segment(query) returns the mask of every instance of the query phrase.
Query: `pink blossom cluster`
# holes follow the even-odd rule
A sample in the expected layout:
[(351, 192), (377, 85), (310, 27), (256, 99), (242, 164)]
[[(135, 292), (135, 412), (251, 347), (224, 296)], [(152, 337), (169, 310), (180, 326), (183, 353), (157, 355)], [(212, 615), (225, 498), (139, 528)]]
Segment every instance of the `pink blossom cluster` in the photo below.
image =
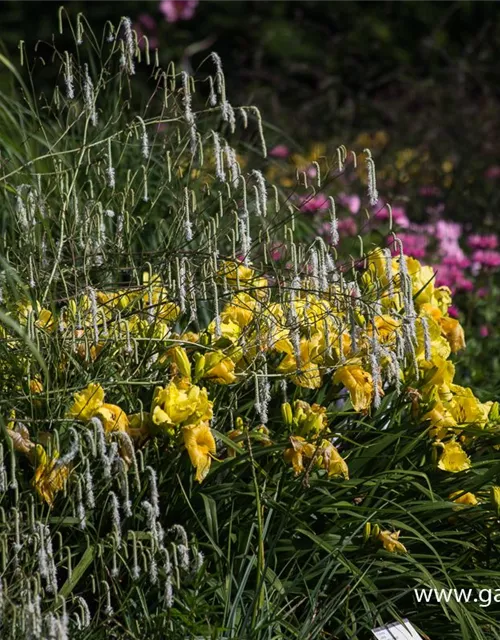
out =
[(194, 16), (195, 10), (198, 4), (198, 0), (161, 0), (160, 5), (160, 9), (167, 21), (172, 23), (181, 20), (189, 20)]

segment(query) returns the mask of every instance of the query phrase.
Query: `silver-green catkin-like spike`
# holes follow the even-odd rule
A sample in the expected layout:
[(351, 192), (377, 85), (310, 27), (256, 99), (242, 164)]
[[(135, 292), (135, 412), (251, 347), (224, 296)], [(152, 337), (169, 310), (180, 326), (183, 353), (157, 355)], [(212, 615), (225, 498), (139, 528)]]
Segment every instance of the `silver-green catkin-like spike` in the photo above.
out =
[(193, 156), (196, 151), (198, 141), (196, 133), (195, 117), (192, 108), (192, 98), (190, 90), (190, 83), (189, 76), (184, 70), (182, 73), (183, 99), (184, 109), (184, 118), (189, 127), (191, 144), (191, 152)]
[(247, 216), (243, 213), (242, 217), (239, 218), (239, 231), (241, 247), (241, 252), (243, 255), (243, 260), (245, 265), (248, 266), (250, 260), (249, 256), (251, 243), (251, 239), (248, 230), (249, 225)]
[(121, 445), (124, 449), (127, 455), (131, 461), (132, 468), (134, 473), (134, 479), (137, 491), (138, 490), (139, 492), (141, 488), (141, 484), (136, 454), (134, 444), (131, 438), (127, 432), (118, 432), (118, 436), (120, 440)]
[(95, 506), (95, 500), (93, 486), (93, 482), (91, 473), (89, 460), (87, 459), (83, 476), (84, 486), (84, 495), (85, 503), (88, 509), (92, 510)]
[(235, 113), (234, 109), (228, 100), (224, 100), (221, 105), (221, 116), (224, 121), (228, 122), (230, 129), (231, 133), (234, 133), (236, 126), (236, 120)]
[(185, 263), (182, 257), (178, 262), (178, 267), (177, 271), (178, 279), (178, 287), (179, 303), (181, 311), (184, 314), (186, 310), (186, 270)]
[(401, 374), (400, 363), (396, 354), (392, 351), (389, 351), (392, 364), (392, 377), (395, 384), (396, 391), (399, 396), (401, 389)]
[(391, 252), (389, 248), (386, 248), (383, 250), (385, 266), (385, 271), (387, 282), (387, 291), (389, 298), (392, 298), (394, 294), (394, 286), (392, 270), (392, 257)]
[(186, 241), (191, 241), (193, 237), (192, 228), (192, 224), (190, 218), (190, 204), (189, 191), (187, 187), (184, 188), (183, 209), (183, 227)]
[(217, 93), (220, 95), (222, 103), (226, 100), (225, 79), (222, 66), (222, 62), (220, 56), (216, 52), (212, 52), (211, 55), (212, 60), (216, 68), (216, 83)]
[(95, 102), (94, 89), (92, 81), (90, 77), (87, 63), (85, 63), (84, 66), (83, 94), (84, 107), (91, 122), (95, 127), (97, 123), (97, 114), (95, 106)]
[(267, 210), (267, 200), (268, 196), (267, 193), (267, 189), (265, 179), (261, 171), (257, 170), (253, 170), (252, 173), (256, 180), (258, 197), (260, 198), (260, 210), (263, 216), (266, 216)]
[(267, 157), (267, 148), (263, 129), (262, 118), (259, 109), (255, 106), (251, 106), (253, 107), (249, 107), (253, 112), (255, 116), (257, 124), (261, 145), (262, 154), (264, 158)]
[(93, 329), (94, 335), (94, 344), (97, 345), (99, 341), (98, 315), (97, 310), (97, 302), (96, 295), (95, 291), (93, 287), (88, 287), (88, 295), (90, 303), (92, 318)]
[(150, 498), (150, 503), (153, 509), (155, 518), (158, 519), (160, 516), (159, 497), (157, 483), (157, 475), (155, 470), (151, 466), (147, 466), (146, 470), (149, 476)]
[(81, 608), (82, 614), (82, 619), (81, 617), (82, 625), (83, 629), (87, 628), (91, 622), (91, 614), (87, 603), (85, 599), (81, 596), (77, 596), (76, 598)]
[(26, 208), (25, 207), (24, 202), (20, 195), (16, 195), (16, 208), (17, 220), (19, 225), (21, 229), (25, 233), (29, 231), (29, 226)]
[(243, 123), (244, 130), (245, 129), (247, 129), (248, 125), (248, 115), (245, 109), (246, 108), (240, 107), (239, 110)]
[(204, 556), (202, 552), (200, 551), (194, 551), (191, 565), (191, 569), (194, 574), (197, 574), (201, 569), (204, 563)]
[(336, 208), (334, 198), (331, 196), (329, 196), (330, 204), (330, 230), (331, 244), (334, 246), (338, 245), (340, 239), (338, 229), (338, 222), (336, 214)]
[(370, 154), (366, 159), (367, 168), (368, 188), (368, 193), (369, 201), (371, 206), (375, 206), (378, 202), (379, 196), (377, 189), (376, 181), (376, 177), (375, 164)]
[(127, 466), (125, 462), (122, 458), (118, 458), (119, 470), (119, 474), (121, 489), (123, 500), (123, 513), (125, 517), (132, 517), (132, 505), (130, 500), (129, 489), (128, 475), (127, 470)]
[(79, 521), (79, 528), (83, 531), (86, 527), (86, 515), (85, 508), (83, 502), (82, 484), (80, 479), (78, 479), (77, 486), (77, 517)]
[(141, 127), (141, 152), (144, 159), (147, 160), (149, 159), (150, 149), (149, 141), (146, 126), (144, 121), (141, 117), (139, 119)]
[(156, 520), (155, 512), (154, 508), (149, 501), (144, 500), (141, 504), (146, 512), (147, 518), (147, 525), (149, 530), (151, 534), (156, 547), (158, 547), (158, 540)]
[(114, 533), (116, 537), (117, 543), (118, 548), (121, 547), (122, 538), (121, 531), (121, 524), (118, 498), (114, 492), (110, 490), (109, 494), (111, 515)]
[(219, 181), (224, 182), (226, 181), (226, 176), (224, 170), (222, 151), (220, 142), (220, 138), (218, 133), (212, 130), (213, 144), (213, 151), (215, 159), (216, 177)]
[(106, 581), (102, 581), (105, 591), (105, 601), (106, 603), (104, 609), (104, 613), (109, 617), (113, 616), (114, 612), (111, 601), (111, 593), (110, 588), (107, 582)]
[(428, 320), (426, 316), (421, 316), (420, 321), (422, 326), (424, 342), (424, 357), (426, 361), (431, 361), (431, 342), (429, 328)]
[(112, 442), (109, 447), (108, 454), (102, 459), (103, 465), (103, 474), (105, 478), (111, 478), (112, 467), (114, 463), (118, 456), (118, 446), (117, 442)]
[(209, 84), (209, 95), (208, 102), (211, 107), (215, 107), (217, 104), (217, 96), (215, 92), (213, 79), (210, 75), (208, 78)]
[(124, 40), (125, 48), (125, 65), (128, 75), (135, 75), (135, 64), (134, 66), (135, 47), (134, 38), (132, 30), (132, 24), (130, 18), (124, 16), (123, 21)]
[(310, 256), (311, 266), (313, 285), (315, 290), (319, 290), (320, 288), (319, 260), (317, 250), (313, 247), (310, 251)]
[(169, 573), (166, 578), (165, 585), (164, 598), (164, 602), (165, 608), (169, 609), (173, 607), (174, 603), (174, 595), (172, 577)]
[(74, 81), (72, 65), (72, 59), (69, 53), (66, 50), (65, 54), (64, 71), (64, 79), (66, 90), (66, 95), (68, 99), (74, 99)]
[(381, 385), (380, 364), (380, 350), (375, 326), (373, 323), (372, 328), (372, 333), (370, 357), (371, 372), (373, 385), (373, 405), (376, 410), (380, 405), (380, 389)]
[(132, 578), (135, 582), (139, 579), (141, 571), (138, 561), (138, 557), (137, 540), (135, 534), (132, 539), (132, 566), (131, 570)]
[(287, 382), (285, 378), (280, 379), (280, 388), (282, 396), (282, 403), (286, 403), (288, 401), (287, 396)]
[(224, 148), (224, 153), (226, 157), (226, 161), (230, 171), (231, 175), (231, 184), (236, 186), (241, 173), (241, 169), (239, 164), (237, 160), (236, 152), (226, 141)]
[(80, 453), (80, 438), (77, 431), (74, 427), (70, 427), (68, 431), (71, 437), (70, 445), (68, 451), (64, 455), (57, 459), (55, 466), (57, 467), (66, 466), (70, 464)]

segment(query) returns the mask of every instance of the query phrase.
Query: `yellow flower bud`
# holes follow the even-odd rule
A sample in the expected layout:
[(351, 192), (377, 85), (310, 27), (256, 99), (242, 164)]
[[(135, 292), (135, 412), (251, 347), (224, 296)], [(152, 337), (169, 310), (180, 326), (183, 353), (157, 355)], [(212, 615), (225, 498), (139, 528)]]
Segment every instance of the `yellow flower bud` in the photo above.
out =
[(496, 512), (496, 515), (500, 517), (500, 486), (492, 486), (490, 490), (490, 501)]
[(366, 522), (363, 529), (363, 542), (365, 543), (370, 539), (372, 531), (371, 523), (370, 522)]
[(205, 360), (206, 360), (204, 355), (197, 352), (194, 354), (195, 364), (195, 381), (198, 381), (203, 375), (205, 367)]
[(379, 535), (380, 531), (380, 529), (379, 525), (375, 524), (372, 528), (372, 538), (377, 539)]
[(35, 395), (35, 394), (39, 394), (43, 392), (43, 385), (41, 381), (37, 378), (33, 378), (32, 380), (31, 378), (29, 385), (31, 393)]
[(292, 410), (290, 404), (287, 402), (281, 405), (281, 411), (283, 420), (287, 426), (292, 426), (293, 417), (292, 414)]
[(191, 366), (185, 349), (181, 347), (174, 347), (172, 350), (172, 354), (173, 360), (177, 366), (181, 374), (186, 378), (191, 379)]

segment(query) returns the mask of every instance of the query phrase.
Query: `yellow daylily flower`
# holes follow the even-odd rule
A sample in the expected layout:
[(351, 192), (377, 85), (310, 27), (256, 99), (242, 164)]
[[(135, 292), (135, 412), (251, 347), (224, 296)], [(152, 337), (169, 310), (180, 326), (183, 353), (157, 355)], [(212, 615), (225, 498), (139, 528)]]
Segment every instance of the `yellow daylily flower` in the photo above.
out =
[(440, 323), (441, 331), (448, 342), (453, 353), (455, 353), (465, 348), (465, 340), (464, 331), (458, 320), (448, 317), (446, 318), (441, 318)]
[(298, 364), (292, 343), (289, 339), (279, 341), (273, 346), (277, 351), (287, 353), (282, 362), (278, 365), (277, 370), (280, 373), (291, 375), (291, 379), (296, 385), (307, 388), (316, 389), (320, 387), (322, 383), (322, 375), (317, 360), (321, 360), (319, 355), (320, 351), (320, 336), (316, 334), (310, 339), (302, 338), (300, 341), (300, 361)]
[(421, 368), (425, 370), (424, 381), (423, 379), (422, 390), (432, 390), (436, 388), (443, 393), (447, 393), (454, 377), (455, 372), (455, 368), (452, 362), (446, 360), (440, 357), (435, 357), (430, 363), (424, 362), (426, 361), (420, 363)]
[(460, 444), (453, 440), (451, 440), (445, 443), (439, 443), (442, 448), (442, 452), (438, 464), (438, 468), (445, 471), (456, 473), (470, 468), (471, 464), (470, 460)]
[(191, 365), (188, 358), (186, 350), (182, 347), (176, 346), (169, 350), (167, 355), (170, 355), (177, 368), (181, 375), (191, 381)]
[(68, 466), (63, 464), (58, 464), (59, 455), (56, 451), (49, 460), (44, 448), (40, 445), (36, 445), (36, 452), (37, 466), (33, 482), (36, 490), (42, 499), (52, 508), (54, 500), (55, 494), (64, 488), (64, 484), (69, 476), (70, 470)]
[(348, 389), (353, 407), (357, 411), (368, 411), (372, 402), (373, 392), (373, 382), (371, 374), (367, 372), (358, 364), (345, 364), (337, 369), (333, 377), (333, 384), (342, 384)]
[(347, 480), (349, 477), (349, 472), (347, 464), (339, 453), (334, 445), (327, 440), (323, 440), (321, 444), (318, 460), (318, 464), (323, 468), (327, 470), (329, 477), (336, 476), (342, 476)]
[(168, 384), (165, 388), (157, 387), (153, 398), (151, 415), (152, 421), (161, 431), (171, 435), (175, 434), (175, 427), (181, 425), (194, 424), (211, 419), (213, 403), (208, 398), (207, 390), (188, 383), (184, 384), (174, 380)]
[(422, 266), (418, 260), (411, 257), (406, 257), (408, 273), (412, 282), (412, 292), (415, 299), (416, 306), (419, 307), (424, 303), (428, 303), (432, 300), (435, 289), (434, 283), (435, 273), (431, 266)]
[[(290, 425), (296, 433), (306, 436), (310, 435), (317, 436), (320, 432), (326, 428), (327, 424), (326, 408), (315, 403), (313, 405), (301, 400), (295, 400), (293, 404), (293, 412), (290, 406)], [(285, 406), (285, 414), (288, 415), (288, 411)]]
[(207, 328), (208, 333), (217, 338), (224, 338), (233, 343), (238, 342), (242, 332), (242, 327), (227, 316), (223, 319), (221, 319), (219, 326), (219, 335), (216, 321), (215, 319), (211, 321)]
[(382, 543), (384, 549), (391, 553), (407, 553), (406, 547), (399, 541), (400, 531), (391, 532), (386, 530), (379, 532), (377, 537), (378, 541)]
[(252, 321), (257, 302), (255, 298), (243, 292), (239, 292), (223, 310), (221, 314), (221, 320), (224, 322), (228, 320), (233, 322), (243, 329)]
[(182, 431), (185, 446), (190, 458), (192, 464), (196, 469), (196, 474), (195, 479), (201, 483), (209, 472), (212, 458), (215, 454), (216, 450), (216, 444), (210, 428), (207, 422), (202, 422), (198, 424), (183, 427)]
[(209, 379), (218, 384), (230, 384), (236, 381), (236, 375), (234, 374), (235, 364), (232, 359), (219, 350), (205, 354), (203, 378)]
[(90, 383), (83, 391), (74, 393), (74, 402), (68, 412), (68, 416), (86, 422), (90, 420), (104, 403), (104, 391), (100, 384)]
[(30, 392), (35, 395), (42, 393), (44, 389), (43, 385), (39, 377), (36, 377), (31, 379), (29, 384)]
[(464, 493), (461, 491), (455, 491), (449, 495), (448, 499), (458, 504), (473, 506), (475, 506), (478, 504), (478, 500), (474, 494), (470, 492)]
[(448, 429), (456, 427), (457, 423), (450, 411), (445, 407), (441, 400), (437, 400), (433, 408), (422, 416), (422, 421), (430, 421), (433, 428), (429, 431), (429, 436), (441, 439), (447, 434)]
[(451, 395), (447, 398), (447, 406), (458, 424), (474, 424), (479, 426), (483, 426), (488, 422), (489, 406), (485, 403), (481, 403), (474, 395), (471, 389), (452, 384), (450, 388)]
[(38, 317), (35, 323), (37, 327), (44, 329), (49, 332), (55, 331), (57, 324), (56, 319), (51, 311), (47, 309), (43, 308), (38, 312)]
[(96, 416), (101, 420), (105, 432), (108, 433), (119, 431), (127, 431), (129, 426), (129, 421), (127, 415), (119, 406), (107, 403), (103, 403), (92, 417)]
[(311, 460), (316, 451), (316, 447), (312, 444), (307, 442), (302, 436), (291, 436), (290, 438), (291, 448), (286, 449), (284, 453), (284, 460), (291, 463), (296, 475), (298, 475), (304, 471), (304, 458)]

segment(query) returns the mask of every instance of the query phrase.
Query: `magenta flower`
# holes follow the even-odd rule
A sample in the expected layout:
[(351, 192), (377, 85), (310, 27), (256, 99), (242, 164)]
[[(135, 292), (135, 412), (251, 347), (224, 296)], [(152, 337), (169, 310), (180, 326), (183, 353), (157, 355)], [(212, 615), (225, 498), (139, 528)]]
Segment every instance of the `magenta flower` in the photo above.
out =
[[(414, 258), (421, 259), (425, 257), (429, 238), (425, 235), (421, 233), (420, 234), (408, 233), (400, 233), (397, 237), (402, 241), (404, 249), (404, 253)], [(399, 253), (399, 248), (393, 245), (392, 249), (394, 254)]]
[(475, 249), (496, 249), (498, 246), (498, 239), (496, 235), (492, 234), (488, 235), (483, 235), (475, 234), (467, 237), (467, 243), (470, 248)]
[(313, 196), (299, 196), (300, 204), (300, 208), (303, 212), (310, 213), (315, 213), (319, 211), (328, 209), (329, 202), (326, 196), (320, 193)]
[(282, 144), (278, 144), (269, 151), (269, 156), (282, 159), (286, 159), (289, 156), (290, 152), (289, 148), (286, 145)]
[(500, 177), (500, 166), (495, 166), (495, 165), (488, 168), (485, 173), (485, 176), (490, 179), (496, 179)]
[(192, 18), (195, 12), (195, 10), (198, 4), (198, 0), (161, 0), (160, 5), (160, 10), (163, 14), (168, 22), (173, 23), (179, 20), (188, 20)]
[(487, 326), (486, 325), (482, 325), (480, 328), (479, 332), (481, 337), (485, 338), (488, 337), (489, 333), (489, 330)]
[(496, 268), (500, 266), (500, 252), (492, 250), (478, 250), (473, 253), (472, 258), (473, 263), (482, 267), (491, 268)]
[(361, 206), (361, 198), (357, 195), (339, 194), (338, 201), (341, 205), (346, 207), (353, 214), (357, 214)]

